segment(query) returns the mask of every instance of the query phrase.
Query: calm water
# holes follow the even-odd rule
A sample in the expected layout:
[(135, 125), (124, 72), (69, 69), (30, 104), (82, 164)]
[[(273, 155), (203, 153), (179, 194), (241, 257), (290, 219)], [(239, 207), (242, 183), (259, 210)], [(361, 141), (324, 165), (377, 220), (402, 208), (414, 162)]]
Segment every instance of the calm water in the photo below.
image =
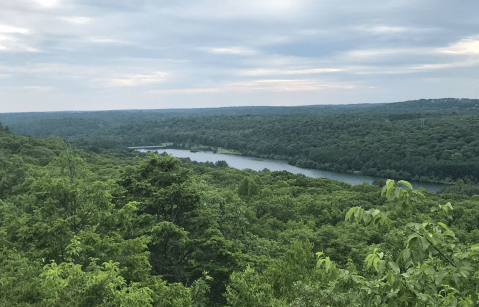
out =
[[(272, 171), (281, 171), (285, 170), (294, 174), (303, 174), (306, 176), (316, 178), (322, 177), (336, 180), (346, 182), (352, 185), (357, 185), (366, 182), (371, 183), (376, 177), (346, 173), (341, 173), (329, 171), (313, 169), (301, 168), (290, 165), (285, 161), (242, 156), (225, 154), (215, 154), (212, 152), (207, 152), (201, 151), (194, 153), (188, 150), (168, 149), (159, 149), (155, 151), (161, 153), (165, 152), (173, 156), (180, 158), (189, 158), (193, 161), (204, 162), (214, 162), (222, 160), (226, 161), (229, 166), (238, 169), (251, 169), (256, 171), (260, 171), (266, 168)], [(424, 182), (411, 182), (415, 188), (422, 187), (431, 192), (437, 192), (446, 185), (440, 184)], [(136, 149), (142, 152), (152, 151), (152, 149)]]

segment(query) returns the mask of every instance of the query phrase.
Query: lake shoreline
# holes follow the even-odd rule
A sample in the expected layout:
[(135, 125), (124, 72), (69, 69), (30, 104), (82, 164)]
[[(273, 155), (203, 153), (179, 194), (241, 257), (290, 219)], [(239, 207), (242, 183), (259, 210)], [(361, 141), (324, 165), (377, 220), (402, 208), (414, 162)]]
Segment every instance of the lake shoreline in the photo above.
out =
[[(350, 172), (338, 172), (326, 170), (321, 170), (310, 168), (303, 168), (289, 164), (287, 160), (272, 159), (225, 153), (216, 153), (213, 151), (201, 151), (193, 152), (189, 149), (181, 148), (176, 148), (156, 147), (154, 151), (152, 146), (145, 146), (135, 149), (141, 152), (156, 152), (160, 154), (164, 152), (179, 158), (189, 158), (193, 161), (202, 162), (214, 162), (223, 160), (227, 162), (228, 166), (238, 169), (251, 169), (257, 171), (261, 171), (266, 168), (272, 171), (288, 171), (295, 174), (302, 174), (308, 177), (319, 178), (327, 178), (346, 182), (352, 185), (357, 185), (366, 182), (370, 184), (375, 180), (383, 178)], [(429, 192), (435, 193), (449, 185), (442, 183), (436, 183), (410, 180), (415, 188), (419, 187), (423, 187)]]
[(391, 176), (387, 178), (384, 178), (379, 175), (373, 174), (366, 174), (357, 170), (347, 170), (341, 171), (324, 168), (317, 168), (305, 166), (297, 163), (293, 163), (291, 157), (274, 155), (272, 154), (259, 154), (247, 155), (237, 151), (218, 147), (204, 145), (200, 145), (188, 147), (183, 146), (173, 145), (175, 143), (163, 143), (163, 145), (155, 146), (149, 146), (127, 147), (130, 149), (165, 149), (188, 150), (194, 153), (197, 152), (211, 152), (214, 154), (228, 154), (239, 155), (244, 157), (257, 158), (271, 160), (275, 160), (285, 162), (292, 166), (304, 169), (310, 169), (314, 170), (347, 174), (352, 174), (373, 177), (377, 179), (386, 179), (405, 180), (413, 182), (418, 182), (430, 184), (439, 184), (445, 187), (452, 185), (454, 182), (438, 181), (434, 181), (429, 178), (415, 179)]

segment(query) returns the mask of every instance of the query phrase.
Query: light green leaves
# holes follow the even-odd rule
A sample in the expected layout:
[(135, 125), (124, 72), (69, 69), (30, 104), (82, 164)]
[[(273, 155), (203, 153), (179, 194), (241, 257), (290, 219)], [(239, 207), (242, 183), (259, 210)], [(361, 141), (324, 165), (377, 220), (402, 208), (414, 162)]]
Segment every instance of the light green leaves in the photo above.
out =
[(383, 252), (377, 252), (377, 248), (375, 248), (373, 252), (366, 257), (365, 262), (366, 262), (367, 268), (374, 267), (374, 268), (378, 274), (382, 274), (384, 271), (386, 267), (386, 262), (383, 258), (384, 254)]
[(394, 190), (394, 180), (389, 179), (386, 181), (386, 185), (383, 187), (382, 192), (381, 192), (384, 197), (384, 195), (389, 199), (391, 195), (391, 194)]
[(412, 185), (408, 182), (404, 180), (399, 180), (398, 183), (399, 184), (405, 185), (407, 187), (411, 190), (413, 190), (413, 189)]
[(363, 222), (365, 226), (371, 225), (377, 228), (380, 225), (386, 225), (389, 229), (392, 225), (392, 221), (389, 218), (387, 213), (376, 209), (367, 210), (367, 211), (360, 207), (351, 207), (348, 211), (345, 217), (345, 221), (359, 223)]
[(242, 307), (265, 306), (273, 306), (274, 297), (273, 296), (273, 290), (270, 284), (264, 281), (262, 277), (252, 268), (249, 265), (244, 272), (235, 272), (230, 275), (230, 283), (227, 287), (227, 290), (225, 296), (229, 306)]
[[(357, 301), (366, 306), (379, 306), (384, 303), (390, 306), (455, 306), (475, 306), (478, 300), (479, 284), (479, 275), (472, 273), (479, 271), (477, 260), (479, 260), (479, 245), (474, 245), (467, 249), (459, 243), (453, 231), (445, 224), (441, 222), (435, 223), (429, 222), (402, 224), (403, 232), (410, 232), (405, 242), (405, 248), (400, 252), (396, 263), (384, 258), (384, 253), (375, 248), (365, 259), (366, 268), (373, 268), (378, 274), (376, 279), (367, 278), (361, 284), (357, 283)], [(414, 204), (422, 200), (424, 196), (421, 192), (413, 189), (412, 185), (408, 182), (400, 180), (397, 184), (405, 187), (398, 187), (393, 180), (387, 180), (386, 184), (382, 191), (382, 195), (387, 198), (389, 202), (399, 205), (402, 212), (409, 212)], [(351, 207), (345, 217), (346, 221), (375, 226), (386, 224), (392, 228), (392, 223), (387, 214), (376, 209), (365, 210), (359, 207)], [(451, 219), (453, 207), (450, 203), (434, 207), (431, 211)], [(323, 257), (321, 264), (326, 264), (328, 259)], [(406, 269), (401, 274), (401, 268)], [(346, 274), (343, 271), (337, 275)], [(359, 280), (357, 276), (353, 280)]]
[(91, 265), (84, 271), (80, 265), (69, 262), (65, 262), (58, 265), (54, 262), (45, 266), (44, 271), (40, 276), (42, 279), (43, 301), (50, 306), (82, 306), (86, 305), (93, 306), (130, 306), (134, 307), (147, 306), (151, 306), (152, 301), (150, 289), (142, 286), (138, 283), (127, 283), (124, 278), (120, 275), (119, 263), (111, 262), (106, 262), (99, 266), (94, 260)]
[(81, 242), (78, 240), (77, 236), (75, 236), (70, 240), (70, 244), (66, 247), (67, 260), (70, 261), (72, 261), (72, 259), (78, 257), (80, 253), (83, 249), (81, 245)]
[(210, 305), (210, 303), (207, 295), (210, 291), (210, 287), (209, 283), (213, 281), (212, 277), (208, 275), (208, 272), (204, 271), (202, 277), (194, 281), (190, 288), (190, 292), (192, 300), (192, 307), (206, 307)]
[(452, 219), (452, 214), (453, 208), (450, 202), (449, 202), (444, 205), (438, 205), (432, 208), (431, 207), (431, 212), (438, 212), (439, 214), (444, 216), (448, 218), (448, 219)]
[(317, 262), (316, 267), (319, 268), (324, 268), (325, 271), (329, 274), (331, 274), (336, 271), (336, 267), (335, 263), (331, 261), (329, 257), (325, 257), (323, 252), (317, 252), (316, 254), (317, 258)]
[(381, 194), (386, 197), (389, 201), (394, 202), (401, 207), (402, 211), (409, 212), (412, 208), (412, 204), (419, 201), (426, 197), (419, 191), (422, 189), (414, 190), (412, 186), (409, 182), (402, 180), (398, 181), (398, 183), (406, 187), (406, 189), (399, 187), (395, 184), (394, 180), (388, 179), (385, 186), (383, 188)]

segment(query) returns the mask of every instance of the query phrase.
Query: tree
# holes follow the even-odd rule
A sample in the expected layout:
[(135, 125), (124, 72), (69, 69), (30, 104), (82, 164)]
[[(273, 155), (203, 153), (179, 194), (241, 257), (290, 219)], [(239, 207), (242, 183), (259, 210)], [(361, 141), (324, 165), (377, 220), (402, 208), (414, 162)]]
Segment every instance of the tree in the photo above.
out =
[(201, 201), (204, 194), (193, 180), (190, 170), (181, 166), (179, 159), (169, 156), (161, 156), (153, 154), (139, 161), (137, 165), (126, 169), (120, 179), (119, 183), (122, 188), (116, 195), (117, 202), (138, 201), (138, 214), (130, 227), (129, 232), (133, 235), (146, 235), (151, 239), (147, 246), (150, 253), (151, 275), (160, 275), (170, 282), (180, 282), (185, 285), (191, 285), (195, 280), (202, 278), (204, 270), (215, 279), (212, 286), (211, 296), (219, 296), (219, 292), (224, 289), (224, 281), (236, 266), (239, 249), (230, 241), (225, 239), (218, 226), (219, 209), (205, 200)]
[(244, 177), (242, 181), (239, 183), (238, 188), (238, 195), (247, 198), (249, 198), (256, 195), (260, 192), (262, 183), (260, 178), (256, 175), (257, 176), (252, 176)]
[[(412, 223), (402, 224), (399, 220), (393, 221), (389, 218), (388, 213), (375, 209), (365, 210), (359, 207), (352, 207), (345, 216), (346, 220), (376, 227), (383, 225), (389, 228), (404, 228), (405, 233), (410, 233), (405, 242), (405, 247), (400, 253), (397, 260), (393, 260), (387, 251), (381, 251), (380, 247), (373, 248), (365, 261), (367, 267), (373, 269), (377, 275), (372, 277), (358, 275), (347, 270), (340, 269), (322, 253), (318, 253), (318, 266), (325, 270), (340, 286), (336, 289), (349, 292), (355, 301), (367, 306), (476, 306), (478, 301), (479, 277), (479, 244), (469, 245), (461, 244), (447, 225), (442, 222), (425, 221), (421, 223)], [(388, 180), (383, 190), (383, 195), (400, 210), (410, 212), (414, 204), (420, 201), (424, 196), (420, 191), (414, 190), (409, 182), (401, 181), (397, 183), (405, 187), (396, 186), (394, 180)], [(439, 205), (431, 209), (451, 219), (452, 208), (451, 203)]]
[(138, 283), (127, 283), (120, 273), (119, 263), (109, 262), (105, 262), (100, 266), (93, 260), (86, 270), (82, 270), (81, 265), (70, 262), (64, 262), (58, 265), (54, 262), (46, 266), (43, 273), (41, 274), (42, 282), (43, 301), (50, 306), (141, 306), (152, 306), (152, 290)]
[(146, 236), (126, 237), (124, 231), (132, 223), (133, 213), (137, 210), (136, 203), (129, 202), (119, 207), (114, 206), (110, 192), (115, 186), (112, 180), (105, 182), (96, 180), (83, 159), (71, 152), (63, 152), (47, 166), (49, 172), (41, 172), (38, 178), (31, 180), (26, 194), (21, 196), (23, 203), (21, 208), (15, 208), (10, 205), (3, 206), (4, 220), (8, 226), (3, 229), (5, 237), (16, 248), (20, 251), (25, 252), (33, 259), (42, 259), (47, 262), (54, 261), (60, 264), (67, 261), (67, 246), (73, 246), (72, 240), (81, 243), (81, 251), (75, 254), (74, 263), (87, 267), (93, 257), (103, 262), (113, 261), (121, 263), (122, 274), (125, 279), (136, 281), (141, 280), (147, 276), (151, 268), (148, 259), (147, 243), (150, 239)]
[(312, 243), (305, 241), (294, 241), (280, 258), (271, 260), (266, 269), (261, 274), (249, 266), (242, 272), (235, 272), (231, 275), (225, 296), (229, 306), (295, 306), (301, 307), (312, 306), (332, 306), (336, 307), (345, 306), (355, 306), (345, 294), (334, 293), (333, 288), (327, 285), (329, 276), (322, 271), (315, 268), (315, 256), (312, 250)]
[(227, 291), (225, 295), (229, 306), (242, 307), (269, 306), (286, 306), (276, 300), (273, 295), (273, 290), (270, 284), (264, 281), (264, 279), (252, 268), (249, 265), (244, 272), (234, 272), (230, 277), (230, 283), (227, 287)]

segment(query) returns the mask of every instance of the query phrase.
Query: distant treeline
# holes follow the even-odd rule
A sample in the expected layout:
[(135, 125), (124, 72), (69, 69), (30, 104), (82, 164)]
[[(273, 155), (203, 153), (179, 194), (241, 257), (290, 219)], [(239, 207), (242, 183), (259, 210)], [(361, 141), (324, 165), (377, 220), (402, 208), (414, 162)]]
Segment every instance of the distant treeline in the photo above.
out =
[(173, 142), (176, 147), (192, 148), (201, 145), (234, 149), (245, 155), (288, 160), (291, 165), (344, 172), (356, 172), (386, 178), (397, 178), (413, 180), (452, 182), (461, 179), (479, 182), (479, 100), (446, 98), (378, 104), (284, 107), (248, 107), (205, 109), (138, 110), (124, 111), (26, 113), (0, 114), (0, 120), (7, 124), (13, 132), (43, 137), (55, 134), (76, 145), (91, 151), (102, 152), (109, 148), (124, 146), (156, 145), (166, 142)]

